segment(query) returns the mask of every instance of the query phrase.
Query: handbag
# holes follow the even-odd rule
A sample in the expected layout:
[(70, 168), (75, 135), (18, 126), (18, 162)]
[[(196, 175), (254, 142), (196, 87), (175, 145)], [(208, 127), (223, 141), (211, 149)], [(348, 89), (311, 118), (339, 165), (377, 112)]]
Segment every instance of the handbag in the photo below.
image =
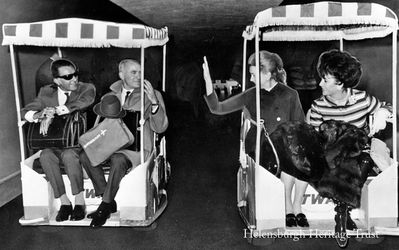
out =
[(107, 159), (114, 153), (119, 150), (127, 146), (132, 144), (134, 140), (134, 136), (127, 127), (125, 123), (119, 118), (105, 118), (102, 122), (98, 123), (99, 121), (99, 117), (97, 117), (95, 124), (92, 129), (88, 131), (79, 138), (79, 143), (82, 147), (91, 163), (92, 166), (97, 166), (103, 162)]
[(59, 116), (55, 115), (52, 122), (49, 127), (46, 136), (40, 133), (40, 123), (29, 123), (28, 131), (27, 136), (27, 145), (30, 150), (39, 150), (47, 148), (75, 148), (79, 146), (78, 138), (86, 132), (87, 121), (86, 118), (86, 114), (76, 111), (69, 114)]

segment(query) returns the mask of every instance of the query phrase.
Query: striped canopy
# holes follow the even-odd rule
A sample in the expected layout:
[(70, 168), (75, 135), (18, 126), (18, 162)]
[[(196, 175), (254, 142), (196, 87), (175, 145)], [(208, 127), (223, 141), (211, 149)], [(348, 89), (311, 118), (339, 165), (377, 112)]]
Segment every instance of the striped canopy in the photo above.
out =
[(267, 9), (257, 14), (252, 25), (246, 27), (246, 29), (243, 33), (243, 37), (249, 40), (253, 39), (255, 35), (255, 27), (259, 27), (262, 32), (262, 40), (267, 41), (298, 41), (321, 40), (338, 40), (342, 39), (349, 40), (357, 40), (378, 37), (383, 37), (391, 33), (394, 29), (398, 29), (398, 22), (397, 17), (393, 11), (386, 7), (379, 4), (371, 3), (359, 3), (317, 2), (312, 4), (279, 6)]
[(99, 21), (95, 20), (76, 18), (66, 18), (64, 19), (52, 20), (39, 22), (29, 23), (3, 24), (3, 40), (2, 45), (26, 45), (43, 46), (66, 47), (88, 47), (92, 48), (107, 47), (111, 47), (134, 48), (156, 46), (164, 45), (168, 40), (168, 32), (167, 27), (160, 29), (153, 28), (140, 24), (129, 24)]

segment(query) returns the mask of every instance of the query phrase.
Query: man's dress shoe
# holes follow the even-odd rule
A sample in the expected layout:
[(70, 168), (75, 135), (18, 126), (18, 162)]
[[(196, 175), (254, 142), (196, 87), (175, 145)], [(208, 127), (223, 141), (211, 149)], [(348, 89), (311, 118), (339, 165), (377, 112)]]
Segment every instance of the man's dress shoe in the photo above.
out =
[(76, 221), (84, 219), (85, 215), (85, 205), (75, 205), (75, 206), (72, 212), (70, 220), (72, 221)]
[(93, 217), (90, 226), (93, 227), (100, 227), (105, 224), (106, 220), (110, 217), (111, 212), (112, 213), (111, 209), (113, 209), (111, 205), (111, 203), (108, 203), (102, 202), (93, 215)]
[(72, 205), (61, 205), (60, 209), (56, 217), (56, 221), (59, 222), (64, 221), (69, 219), (69, 217), (72, 213)]
[[(115, 213), (117, 210), (117, 205), (114, 199), (110, 204), (109, 202), (110, 206), (110, 211), (111, 213)], [(97, 212), (97, 210), (93, 212), (88, 214), (87, 217), (88, 218), (92, 219)], [(101, 207), (101, 204), (100, 205)]]

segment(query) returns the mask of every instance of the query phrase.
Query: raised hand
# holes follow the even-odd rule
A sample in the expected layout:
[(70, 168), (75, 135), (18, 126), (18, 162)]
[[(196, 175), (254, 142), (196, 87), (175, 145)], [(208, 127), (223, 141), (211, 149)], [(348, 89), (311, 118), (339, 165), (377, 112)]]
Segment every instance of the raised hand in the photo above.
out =
[(204, 63), (202, 64), (203, 70), (203, 75), (205, 82), (206, 90), (206, 94), (208, 95), (212, 94), (213, 90), (212, 80), (210, 74), (208, 63), (205, 55), (203, 58), (204, 59)]
[(148, 97), (152, 104), (158, 104), (158, 100), (155, 93), (153, 88), (151, 84), (148, 80), (144, 80), (144, 91), (145, 93)]

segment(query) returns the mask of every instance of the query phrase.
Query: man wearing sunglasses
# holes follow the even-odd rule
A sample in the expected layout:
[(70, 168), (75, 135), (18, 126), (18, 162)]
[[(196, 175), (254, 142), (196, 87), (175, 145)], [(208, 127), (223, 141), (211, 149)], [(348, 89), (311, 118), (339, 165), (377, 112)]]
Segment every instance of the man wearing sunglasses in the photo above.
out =
[[(77, 67), (72, 61), (62, 58), (53, 61), (50, 67), (53, 78), (53, 84), (49, 84), (41, 88), (37, 97), (30, 103), (25, 106), (21, 111), (21, 115), (29, 122), (39, 122), (55, 115), (64, 115), (79, 110), (84, 110), (94, 102), (96, 90), (93, 84), (79, 82)], [(61, 206), (56, 217), (56, 221), (72, 220), (82, 220), (85, 216), (85, 205), (83, 191), (83, 172), (79, 160), (79, 149), (72, 148), (64, 149), (65, 148), (53, 149), (48, 148), (42, 150), (40, 157), (40, 162), (45, 174), (53, 189), (55, 198), (60, 198)], [(63, 164), (71, 184), (72, 193), (75, 197), (75, 204), (74, 209), (66, 194), (60, 166), (61, 161)]]

